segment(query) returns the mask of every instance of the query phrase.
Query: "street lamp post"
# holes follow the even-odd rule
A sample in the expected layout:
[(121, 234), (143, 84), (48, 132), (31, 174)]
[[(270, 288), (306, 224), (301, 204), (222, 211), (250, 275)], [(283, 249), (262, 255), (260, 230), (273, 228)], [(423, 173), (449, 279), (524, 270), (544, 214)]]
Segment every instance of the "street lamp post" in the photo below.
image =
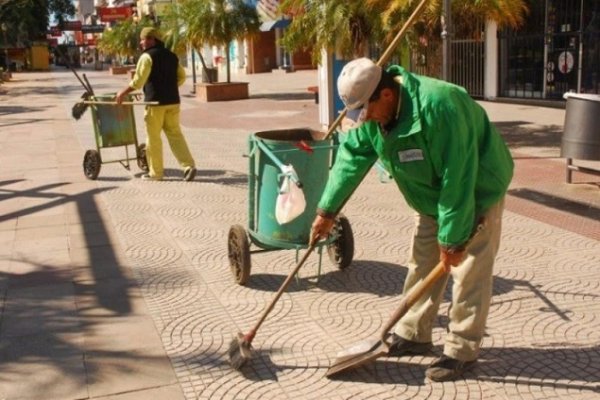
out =
[(451, 50), (450, 46), (452, 33), (451, 20), (451, 0), (444, 0), (443, 7), (442, 30), (441, 34), (443, 42), (443, 53), (442, 78), (446, 81), (450, 81), (450, 64)]
[(192, 87), (191, 94), (196, 94), (196, 79), (197, 81), (196, 74), (196, 69), (195, 54), (195, 50), (193, 46), (192, 47), (191, 51), (192, 71)]
[(10, 68), (9, 53), (8, 49), (7, 32), (7, 27), (5, 23), (3, 22), (0, 26), (2, 30), (3, 34), (3, 39), (5, 58), (5, 62), (7, 73), (11, 74), (10, 73)]

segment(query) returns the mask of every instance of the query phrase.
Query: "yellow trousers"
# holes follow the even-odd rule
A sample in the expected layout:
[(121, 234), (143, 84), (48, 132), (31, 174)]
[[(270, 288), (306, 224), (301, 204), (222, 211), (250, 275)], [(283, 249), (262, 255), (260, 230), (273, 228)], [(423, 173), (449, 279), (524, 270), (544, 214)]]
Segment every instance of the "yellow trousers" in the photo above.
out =
[(195, 162), (190, 152), (186, 141), (180, 127), (180, 104), (172, 104), (174, 105), (152, 106), (146, 106), (144, 118), (147, 136), (146, 149), (146, 153), (150, 176), (158, 178), (162, 178), (164, 173), (163, 156), (161, 133), (164, 130), (167, 139), (172, 152), (180, 165), (184, 169), (188, 167), (195, 167)]
[[(485, 226), (472, 240), (467, 250), (464, 261), (458, 266), (452, 268), (451, 273), (453, 280), (451, 305), (449, 312), (448, 332), (445, 337), (444, 355), (463, 361), (472, 361), (478, 357), (481, 342), (483, 338), (492, 295), (493, 279), (493, 266), (499, 246), (501, 233), (501, 222), (504, 205), (503, 199), (485, 214)], [(409, 270), (404, 285), (404, 295), (413, 286), (422, 280), (438, 264), (440, 255), (437, 238), (438, 223), (433, 218), (417, 214), (415, 231), (412, 241), (411, 253), (408, 265)], [(395, 333), (405, 339), (423, 343), (432, 341), (432, 328), (449, 279), (447, 274), (424, 294), (396, 325)]]

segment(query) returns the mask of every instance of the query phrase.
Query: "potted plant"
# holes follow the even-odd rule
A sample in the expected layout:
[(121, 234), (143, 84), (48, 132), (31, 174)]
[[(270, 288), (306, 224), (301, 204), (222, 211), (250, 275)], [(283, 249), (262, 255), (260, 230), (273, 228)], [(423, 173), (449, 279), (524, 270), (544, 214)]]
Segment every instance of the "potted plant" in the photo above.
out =
[(203, 57), (201, 51), (204, 45), (223, 47), (226, 54), (229, 54), (230, 44), (235, 40), (242, 40), (258, 34), (261, 21), (255, 8), (246, 4), (241, 0), (184, 0), (172, 6), (163, 20), (161, 28), (165, 33), (167, 42), (171, 41), (170, 48), (181, 40), (194, 48), (200, 56), (203, 69), (210, 82), (196, 83), (196, 95), (202, 101), (215, 101), (241, 99), (248, 98), (248, 82), (231, 82), (230, 60), (225, 56), (226, 68), (226, 82), (211, 82), (213, 75), (209, 70)]

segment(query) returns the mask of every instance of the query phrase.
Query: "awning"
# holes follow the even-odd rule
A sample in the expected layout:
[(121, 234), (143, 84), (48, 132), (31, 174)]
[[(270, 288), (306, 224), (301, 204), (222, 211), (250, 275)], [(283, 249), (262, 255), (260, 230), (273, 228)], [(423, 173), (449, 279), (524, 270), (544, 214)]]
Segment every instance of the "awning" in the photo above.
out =
[(270, 31), (276, 28), (284, 28), (288, 26), (291, 22), (291, 20), (289, 19), (278, 19), (280, 20), (276, 20), (266, 21), (261, 24), (260, 29), (262, 32)]

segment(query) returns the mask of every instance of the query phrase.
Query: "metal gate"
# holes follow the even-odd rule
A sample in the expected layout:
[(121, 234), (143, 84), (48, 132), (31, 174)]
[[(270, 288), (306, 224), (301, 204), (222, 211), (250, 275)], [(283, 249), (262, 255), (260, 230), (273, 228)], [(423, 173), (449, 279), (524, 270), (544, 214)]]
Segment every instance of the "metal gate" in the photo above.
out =
[[(449, 81), (453, 83), (464, 87), (472, 97), (483, 98), (484, 94), (485, 47), (482, 33), (483, 27), (482, 23), (481, 29), (471, 35), (479, 37), (475, 39), (471, 38), (460, 39), (456, 38), (450, 40), (449, 58), (450, 62), (450, 72)], [(411, 52), (411, 70), (419, 74), (425, 75), (437, 78), (442, 78), (442, 41), (429, 41), (426, 46), (421, 46)]]
[(481, 39), (452, 39), (450, 45), (450, 75), (449, 79), (451, 82), (464, 87), (472, 97), (484, 98), (484, 72), (485, 62), (484, 41)]

